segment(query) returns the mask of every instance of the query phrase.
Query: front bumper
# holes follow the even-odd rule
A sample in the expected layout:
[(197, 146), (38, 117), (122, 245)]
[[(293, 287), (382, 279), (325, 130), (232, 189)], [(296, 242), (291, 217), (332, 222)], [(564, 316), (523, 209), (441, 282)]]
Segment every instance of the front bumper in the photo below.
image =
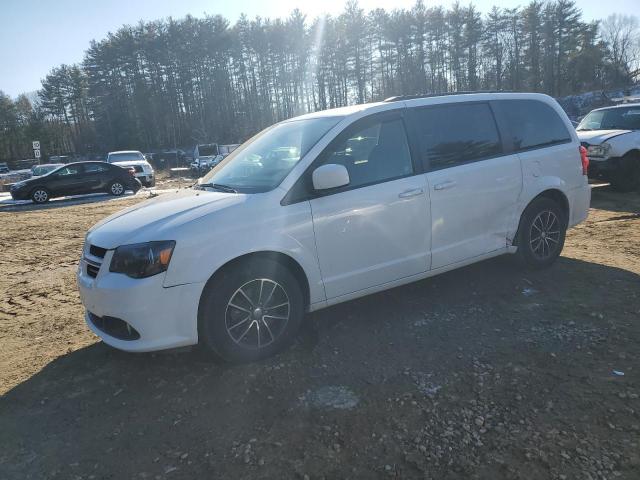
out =
[[(163, 287), (164, 273), (143, 279), (133, 279), (121, 274), (113, 273), (108, 270), (113, 251), (108, 251), (94, 278), (87, 271), (87, 266), (91, 264), (83, 257), (77, 269), (77, 281), (81, 300), (86, 310), (85, 319), (90, 329), (106, 343), (118, 349), (134, 352), (144, 352), (193, 345), (198, 342), (197, 323), (197, 313), (200, 296), (204, 287), (204, 283), (192, 284), (185, 284), (168, 288)], [(131, 339), (116, 338), (100, 328), (95, 318), (109, 318), (120, 319), (128, 324), (139, 334), (139, 338)]]
[(142, 183), (142, 185), (149, 187), (155, 185), (154, 174), (139, 173), (141, 174), (136, 174), (136, 178)]
[(591, 186), (585, 182), (585, 184), (581, 186), (568, 191), (567, 194), (570, 208), (568, 224), (568, 228), (572, 227), (586, 220), (589, 212), (591, 197)]
[(10, 192), (12, 199), (17, 200), (26, 200), (30, 199), (30, 192), (29, 188), (22, 188), (20, 189), (11, 189)]
[(588, 176), (591, 178), (599, 178), (608, 177), (612, 173), (619, 169), (621, 164), (621, 157), (610, 157), (606, 158), (596, 157), (589, 157), (589, 161)]

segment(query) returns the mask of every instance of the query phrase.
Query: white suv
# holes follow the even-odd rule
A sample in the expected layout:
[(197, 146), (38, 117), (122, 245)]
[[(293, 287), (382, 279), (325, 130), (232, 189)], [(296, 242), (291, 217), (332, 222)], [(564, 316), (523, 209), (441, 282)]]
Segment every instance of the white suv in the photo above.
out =
[(629, 191), (640, 187), (640, 104), (623, 104), (618, 106), (602, 108), (591, 111), (580, 123), (577, 128), (579, 138), (587, 150), (590, 161), (589, 170), (589, 176), (609, 181), (614, 189), (621, 191)]
[(541, 94), (466, 94), (423, 98), (396, 97), (383, 102), (324, 111), (293, 118), (270, 127), (246, 142), (204, 177), (199, 186), (143, 202), (103, 220), (88, 232), (77, 277), (89, 327), (109, 345), (128, 351), (147, 351), (203, 343), (223, 358), (234, 361), (247, 361), (273, 354), (291, 341), (305, 313), (434, 275), (502, 254), (515, 253), (530, 267), (548, 267), (562, 251), (566, 229), (586, 219), (591, 196), (585, 172), (588, 160), (568, 119), (555, 100)]
[(119, 151), (109, 152), (107, 158), (107, 162), (115, 164), (122, 167), (128, 167), (133, 168), (135, 177), (139, 179), (143, 186), (150, 187), (155, 186), (155, 174), (153, 168), (148, 162), (143, 154), (138, 151), (128, 150), (126, 151)]

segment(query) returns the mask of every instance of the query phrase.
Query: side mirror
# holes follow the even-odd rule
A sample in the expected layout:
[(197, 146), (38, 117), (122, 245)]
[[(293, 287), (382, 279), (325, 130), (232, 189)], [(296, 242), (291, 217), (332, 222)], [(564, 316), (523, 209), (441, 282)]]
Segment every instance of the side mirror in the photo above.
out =
[(327, 164), (321, 166), (314, 170), (312, 176), (314, 190), (323, 190), (341, 187), (350, 184), (350, 178), (347, 169), (343, 165), (333, 164)]

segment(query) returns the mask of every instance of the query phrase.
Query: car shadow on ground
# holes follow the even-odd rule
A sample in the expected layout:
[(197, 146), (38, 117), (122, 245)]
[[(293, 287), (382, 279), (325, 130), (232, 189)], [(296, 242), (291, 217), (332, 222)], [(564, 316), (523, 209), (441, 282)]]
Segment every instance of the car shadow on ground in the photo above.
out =
[(603, 184), (599, 185), (594, 185), (592, 189), (591, 208), (623, 213), (627, 213), (632, 216), (628, 218), (635, 218), (640, 212), (640, 194), (637, 192), (616, 192), (609, 184)]
[(83, 195), (78, 195), (58, 198), (54, 198), (43, 204), (36, 204), (29, 200), (14, 200), (5, 197), (0, 200), (0, 212), (7, 211), (30, 211), (60, 208), (85, 204), (114, 201), (136, 197), (143, 197), (152, 196), (156, 194), (154, 190), (143, 188), (135, 194), (131, 191), (128, 191), (122, 195), (118, 196), (114, 196), (107, 193), (98, 193)]
[[(415, 430), (430, 421), (435, 443), (446, 441), (448, 429), (466, 409), (485, 404), (502, 424), (515, 426), (493, 437), (492, 430), (479, 442), (460, 442), (449, 454), (453, 463), (481, 456), (489, 463), (499, 451), (504, 458), (521, 458), (534, 447), (548, 455), (561, 450), (552, 440), (542, 446), (536, 440), (557, 427), (593, 442), (606, 440), (623, 455), (629, 447), (627, 434), (605, 427), (626, 416), (622, 397), (616, 396), (640, 379), (630, 363), (640, 354), (637, 314), (640, 310), (640, 276), (625, 270), (563, 257), (551, 269), (526, 273), (514, 267), (511, 257), (495, 259), (310, 314), (294, 346), (281, 354), (254, 364), (230, 365), (214, 360), (207, 352), (127, 354), (97, 343), (58, 358), (0, 398), (0, 460), (5, 478), (161, 478), (194, 478), (209, 474), (222, 478), (300, 478), (311, 470), (314, 476), (367, 478), (388, 476), (386, 464), (410, 476), (425, 472), (446, 479), (447, 463), (408, 461), (406, 451), (414, 448)], [(605, 431), (583, 420), (601, 418)], [(612, 368), (626, 371), (626, 376), (611, 378)], [(323, 399), (337, 394), (349, 397), (323, 403)], [(525, 418), (526, 436), (518, 434)], [(492, 478), (507, 477), (505, 470)]]

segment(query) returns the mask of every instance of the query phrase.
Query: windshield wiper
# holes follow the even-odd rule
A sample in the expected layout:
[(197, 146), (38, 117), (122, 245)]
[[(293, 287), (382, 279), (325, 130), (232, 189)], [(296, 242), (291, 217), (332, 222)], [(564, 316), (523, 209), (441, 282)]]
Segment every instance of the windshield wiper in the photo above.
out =
[(204, 183), (197, 185), (200, 188), (212, 188), (221, 191), (229, 193), (238, 193), (238, 191), (232, 187), (231, 187), (227, 185), (216, 183)]

